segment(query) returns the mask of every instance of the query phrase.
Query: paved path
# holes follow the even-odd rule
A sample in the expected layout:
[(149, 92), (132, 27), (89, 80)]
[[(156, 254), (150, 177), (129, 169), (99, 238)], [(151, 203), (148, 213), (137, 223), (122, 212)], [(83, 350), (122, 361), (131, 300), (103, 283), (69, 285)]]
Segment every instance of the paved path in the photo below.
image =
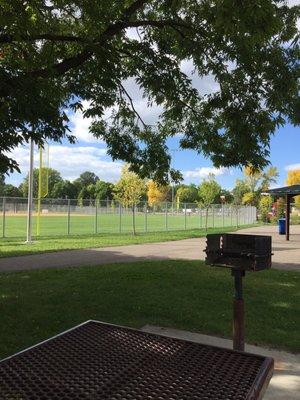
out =
[[(142, 260), (165, 260), (170, 259), (193, 260), (204, 259), (205, 238), (194, 238), (177, 241), (172, 241), (160, 243), (152, 243), (137, 245), (110, 247), (91, 249), (72, 250), (14, 257), (0, 259), (0, 272), (49, 268), (55, 268), (74, 267), (90, 265), (98, 265), (110, 263), (117, 263), (130, 262)], [(246, 233), (272, 235), (273, 239), (273, 268), (292, 270), (300, 270), (300, 226), (292, 226), (290, 242), (286, 242), (284, 236), (278, 235), (276, 226), (262, 226), (240, 230), (240, 233)]]
[[(263, 400), (299, 400), (300, 386), (300, 355), (276, 350), (272, 350), (256, 346), (246, 344), (245, 349), (248, 352), (265, 356), (272, 357), (275, 361), (275, 370)], [(231, 340), (185, 331), (169, 328), (164, 328), (147, 325), (142, 328), (143, 331), (182, 339), (189, 340), (194, 342), (226, 348), (232, 348), (232, 342)]]

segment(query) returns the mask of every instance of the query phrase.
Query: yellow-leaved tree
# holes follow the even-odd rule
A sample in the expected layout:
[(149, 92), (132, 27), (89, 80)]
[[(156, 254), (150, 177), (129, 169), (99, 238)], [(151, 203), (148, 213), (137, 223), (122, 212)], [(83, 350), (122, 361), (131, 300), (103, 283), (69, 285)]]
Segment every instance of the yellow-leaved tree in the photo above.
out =
[(168, 192), (168, 186), (164, 186), (157, 184), (155, 181), (151, 180), (147, 182), (147, 194), (149, 206), (153, 207), (151, 206), (157, 205), (166, 200)]
[[(300, 184), (300, 169), (294, 169), (296, 170), (292, 170), (288, 171), (286, 182), (286, 183), (288, 186), (293, 185)], [(295, 199), (295, 203), (297, 207), (300, 207), (300, 196), (296, 196)]]
[(122, 169), (121, 173), (121, 177), (119, 181), (115, 185), (113, 190), (114, 198), (118, 201), (125, 207), (131, 207), (132, 211), (132, 224), (133, 234), (136, 235), (135, 220), (135, 207), (140, 201), (146, 190), (144, 180), (140, 178), (137, 174), (129, 170), (129, 166), (125, 165)]

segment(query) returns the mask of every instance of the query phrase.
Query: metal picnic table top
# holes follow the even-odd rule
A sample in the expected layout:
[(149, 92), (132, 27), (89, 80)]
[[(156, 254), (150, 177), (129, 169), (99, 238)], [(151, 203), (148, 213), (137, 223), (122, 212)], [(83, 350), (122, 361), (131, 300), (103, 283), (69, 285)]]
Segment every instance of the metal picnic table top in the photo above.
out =
[(80, 325), (6, 359), (0, 361), (0, 399), (11, 400), (70, 400), (78, 399), (143, 400), (147, 399), (172, 400), (202, 399), (207, 400), (253, 400), (262, 398), (273, 372), (273, 359), (264, 357), (152, 334), (132, 329), (94, 321), (88, 321)]

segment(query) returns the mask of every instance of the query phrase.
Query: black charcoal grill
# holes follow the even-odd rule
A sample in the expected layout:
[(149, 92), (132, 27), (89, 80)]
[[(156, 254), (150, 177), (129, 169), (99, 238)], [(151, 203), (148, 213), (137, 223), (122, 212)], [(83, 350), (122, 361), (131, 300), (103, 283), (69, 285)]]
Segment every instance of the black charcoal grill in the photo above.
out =
[(258, 271), (271, 268), (272, 245), (271, 236), (235, 234), (211, 234), (207, 236), (206, 258), (205, 260), (206, 264), (213, 266), (229, 268), (234, 278), (235, 291), (233, 307), (233, 348), (236, 350), (244, 351), (244, 311), (243, 288), (242, 279), (245, 275), (245, 271)]

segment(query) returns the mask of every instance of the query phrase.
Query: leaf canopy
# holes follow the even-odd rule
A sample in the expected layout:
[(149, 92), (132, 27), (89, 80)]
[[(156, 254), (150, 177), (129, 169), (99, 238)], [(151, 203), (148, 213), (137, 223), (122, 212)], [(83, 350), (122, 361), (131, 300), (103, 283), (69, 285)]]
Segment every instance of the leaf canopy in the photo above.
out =
[[(68, 127), (68, 108), (74, 111), (82, 108), (82, 101), (89, 102), (84, 112), (86, 117), (92, 117), (91, 133), (106, 141), (110, 157), (130, 163), (131, 169), (143, 177), (150, 177), (159, 182), (166, 182), (170, 176), (174, 182), (180, 175), (170, 167), (170, 156), (166, 142), (170, 136), (181, 133), (181, 148), (194, 149), (211, 158), (215, 166), (251, 166), (262, 168), (267, 164), (270, 137), (278, 127), (287, 121), (296, 125), (300, 123), (299, 74), (299, 33), (297, 29), (300, 6), (290, 7), (280, 0), (133, 0), (27, 0), (2, 0), (0, 8), (0, 174), (18, 169), (17, 161), (9, 154), (15, 147), (31, 139), (40, 144), (47, 140), (61, 141), (65, 138), (75, 141)], [(124, 83), (130, 79), (134, 81), (149, 105), (156, 104), (163, 110), (155, 126), (145, 123)], [(182, 68), (183, 62), (189, 62), (198, 77), (211, 77), (216, 83), (217, 90), (208, 94), (194, 85), (193, 80)], [(108, 121), (106, 117), (108, 108), (112, 112)]]

